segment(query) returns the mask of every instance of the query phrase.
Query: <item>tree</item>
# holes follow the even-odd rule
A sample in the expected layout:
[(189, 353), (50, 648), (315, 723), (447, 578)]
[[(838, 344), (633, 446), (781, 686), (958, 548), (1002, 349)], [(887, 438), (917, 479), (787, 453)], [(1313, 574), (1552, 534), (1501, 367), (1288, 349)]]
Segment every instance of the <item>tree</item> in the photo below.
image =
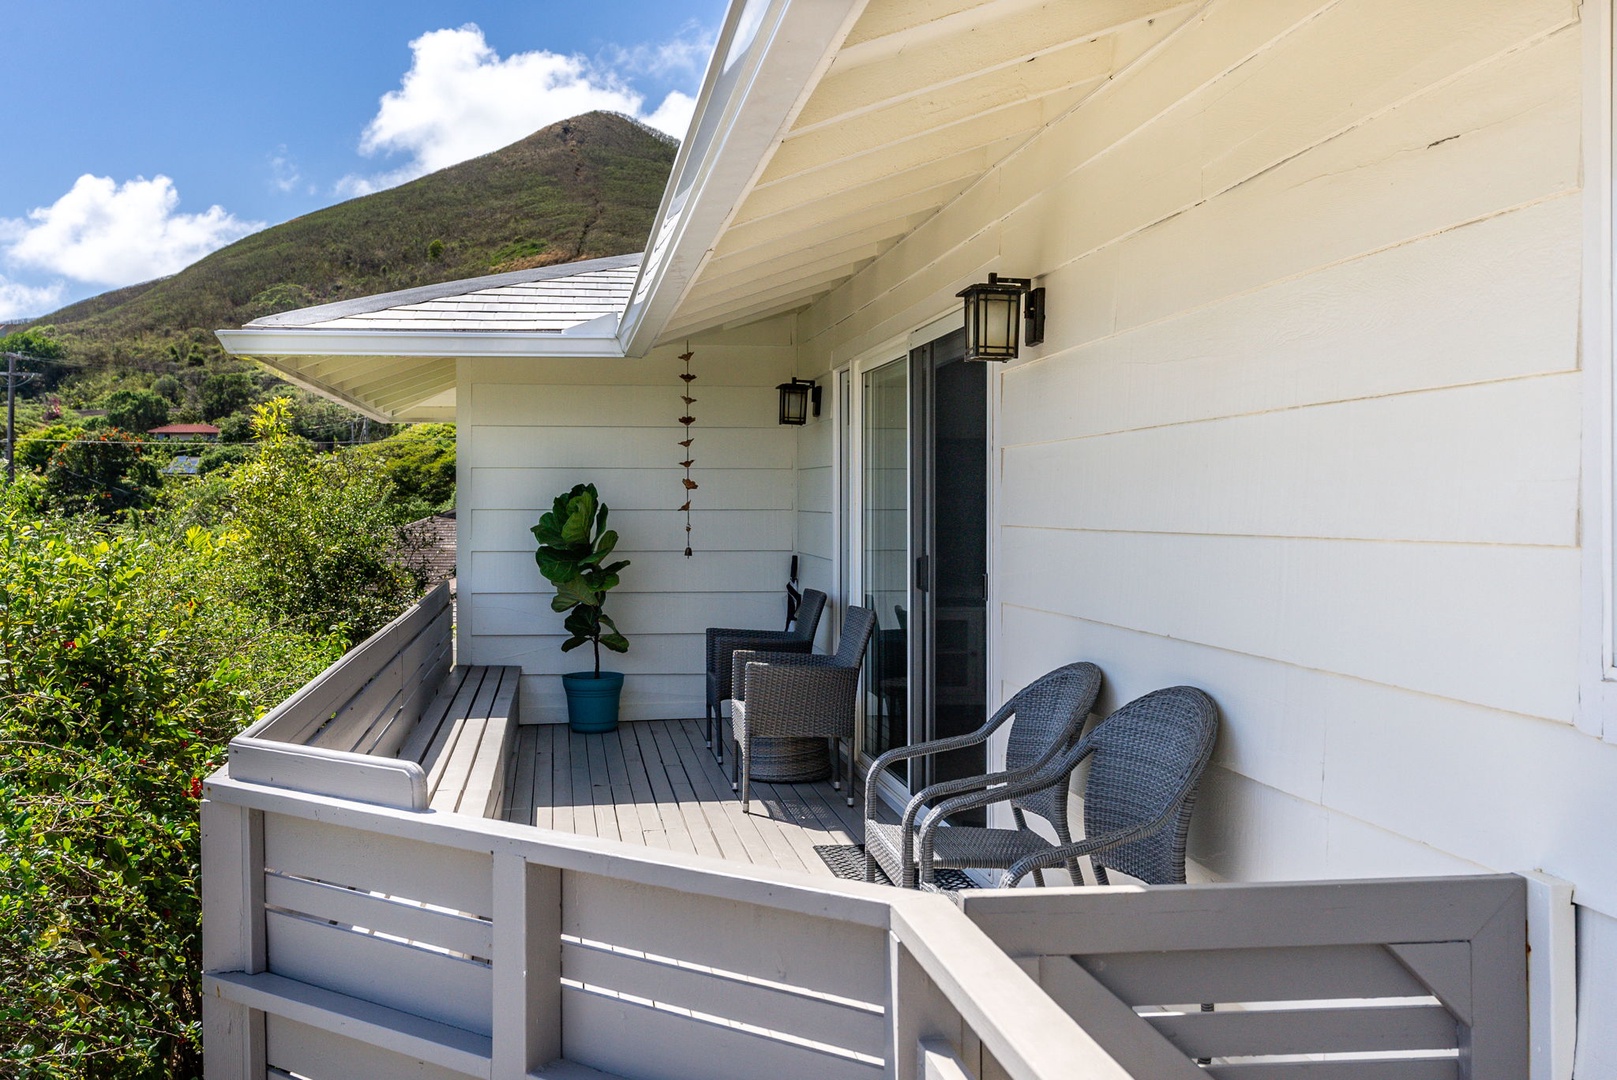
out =
[(423, 581), (404, 567), (404, 542), (399, 533), (393, 486), (376, 468), (348, 454), (318, 455), (307, 441), (293, 433), (290, 399), (278, 398), (254, 407), (255, 429), (259, 442), (257, 456), (231, 470), (226, 479), (225, 512), (216, 525), (232, 536), (221, 557), (222, 572), (231, 574), (233, 594), (275, 612), (300, 629), (317, 634), (342, 633), (356, 640), (380, 627), (417, 598)]
[(127, 510), (147, 506), (160, 482), (158, 470), (146, 455), (144, 444), (134, 435), (116, 428), (96, 432), (85, 432), (58, 447), (46, 464), (43, 498), (47, 505), (70, 514), (114, 517)]
[(42, 359), (63, 359), (66, 355), (66, 347), (62, 342), (53, 336), (51, 326), (42, 328), (30, 328), (15, 332), (0, 338), (0, 353), (14, 352)]
[(171, 405), (167, 398), (151, 390), (120, 389), (110, 394), (102, 401), (109, 423), (115, 427), (134, 432), (145, 433), (168, 422)]
[(198, 404), (205, 419), (211, 421), (246, 408), (256, 397), (256, 387), (252, 379), (244, 371), (214, 372), (203, 380), (198, 393)]
[(386, 439), (355, 448), (354, 453), (363, 459), (380, 463), (383, 472), (394, 484), (401, 499), (416, 500), (429, 509), (452, 507), (456, 480), (455, 429), (452, 424), (423, 424), (409, 427)]

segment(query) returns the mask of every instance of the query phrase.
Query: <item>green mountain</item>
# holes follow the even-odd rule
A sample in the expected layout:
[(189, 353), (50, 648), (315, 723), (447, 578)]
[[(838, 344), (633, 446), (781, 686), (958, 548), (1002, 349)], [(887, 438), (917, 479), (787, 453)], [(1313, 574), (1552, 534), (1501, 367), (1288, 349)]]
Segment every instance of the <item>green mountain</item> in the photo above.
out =
[(202, 365), (220, 355), (212, 331), (292, 308), (521, 268), (641, 251), (647, 239), (678, 143), (619, 114), (593, 112), (550, 126), (504, 149), (439, 171), (398, 187), (345, 202), (264, 230), (217, 251), (173, 276), (113, 291), (73, 304), (35, 322), (53, 327), (80, 368), (135, 368), (151, 376), (177, 364)]

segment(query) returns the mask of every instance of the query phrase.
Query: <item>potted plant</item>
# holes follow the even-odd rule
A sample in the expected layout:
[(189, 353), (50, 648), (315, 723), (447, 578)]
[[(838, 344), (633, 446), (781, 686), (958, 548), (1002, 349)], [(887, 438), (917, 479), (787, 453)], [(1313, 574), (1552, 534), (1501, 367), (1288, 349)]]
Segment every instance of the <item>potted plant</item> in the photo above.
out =
[(619, 583), (619, 572), (629, 565), (628, 561), (605, 562), (617, 544), (617, 532), (606, 529), (609, 508), (600, 502), (595, 486), (580, 484), (556, 498), (552, 507), (531, 530), (538, 544), (536, 559), (540, 572), (556, 589), (551, 609), (565, 614), (564, 627), (571, 636), (561, 646), (566, 653), (587, 643), (593, 645), (595, 670), (563, 674), (562, 681), (567, 696), (570, 728), (580, 732), (604, 732), (616, 729), (623, 673), (600, 670), (600, 648), (619, 653), (627, 652), (629, 643), (602, 609), (607, 593)]

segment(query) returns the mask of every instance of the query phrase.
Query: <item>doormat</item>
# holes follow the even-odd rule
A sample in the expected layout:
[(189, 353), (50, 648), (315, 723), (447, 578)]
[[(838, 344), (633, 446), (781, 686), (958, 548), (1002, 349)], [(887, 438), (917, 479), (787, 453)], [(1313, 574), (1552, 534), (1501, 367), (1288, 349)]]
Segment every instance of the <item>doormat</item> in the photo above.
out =
[[(863, 882), (865, 878), (865, 857), (862, 845), (814, 845), (814, 851), (838, 879)], [(981, 887), (962, 870), (945, 868), (935, 870), (933, 879), (940, 890), (950, 892)], [(879, 865), (875, 868), (876, 884), (892, 885), (891, 881)]]

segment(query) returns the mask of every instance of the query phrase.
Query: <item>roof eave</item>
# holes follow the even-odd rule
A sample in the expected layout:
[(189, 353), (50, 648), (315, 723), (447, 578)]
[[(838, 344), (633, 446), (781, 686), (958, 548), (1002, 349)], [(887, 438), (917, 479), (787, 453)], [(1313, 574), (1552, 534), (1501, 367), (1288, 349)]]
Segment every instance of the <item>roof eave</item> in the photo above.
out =
[(675, 163), (636, 283), (618, 330), (623, 356), (642, 356), (656, 343), (722, 231), (759, 175), (864, 7), (867, 0), (734, 0), (717, 44), (690, 127)]
[(218, 330), (216, 335), (228, 353), (251, 358), (310, 356), (389, 356), (422, 358), (535, 357), (581, 357), (620, 358), (624, 356), (618, 337), (600, 333), (597, 319), (590, 326), (598, 332), (588, 334), (508, 331), (416, 331), (301, 328)]

